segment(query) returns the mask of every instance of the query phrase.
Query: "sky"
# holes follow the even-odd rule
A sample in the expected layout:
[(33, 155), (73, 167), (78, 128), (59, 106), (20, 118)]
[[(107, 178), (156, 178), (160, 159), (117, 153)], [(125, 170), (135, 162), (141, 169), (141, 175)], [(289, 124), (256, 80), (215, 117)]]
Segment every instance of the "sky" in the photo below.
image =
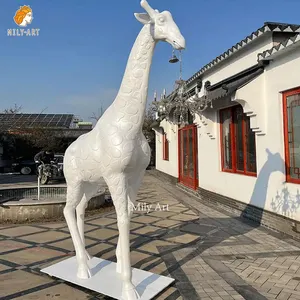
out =
[[(28, 0), (24, 1), (14, 0), (1, 0), (0, 23), (0, 111), (16, 104), (22, 106), (23, 113), (68, 113), (78, 115), (86, 121), (91, 121), (90, 117), (100, 111), (101, 104), (105, 109), (113, 102), (120, 85), (131, 48), (142, 26), (134, 17), (134, 12), (144, 12), (138, 0), (43, 0)], [(267, 21), (299, 24), (300, 0), (168, 0), (148, 0), (149, 4), (160, 11), (167, 10), (171, 12), (175, 21), (186, 40), (186, 49), (183, 53), (183, 79), (188, 79), (204, 65), (259, 28)], [(168, 62), (172, 54), (172, 46), (161, 41), (157, 46), (154, 54), (149, 81), (148, 102), (152, 101), (155, 89), (160, 95), (165, 87), (169, 94), (173, 89), (175, 80), (179, 78), (179, 64), (172, 64)], [(31, 5), (34, 19), (28, 28), (40, 28), (39, 37), (15, 37), (7, 36), (7, 29), (17, 27), (13, 20), (14, 13), (21, 5)]]

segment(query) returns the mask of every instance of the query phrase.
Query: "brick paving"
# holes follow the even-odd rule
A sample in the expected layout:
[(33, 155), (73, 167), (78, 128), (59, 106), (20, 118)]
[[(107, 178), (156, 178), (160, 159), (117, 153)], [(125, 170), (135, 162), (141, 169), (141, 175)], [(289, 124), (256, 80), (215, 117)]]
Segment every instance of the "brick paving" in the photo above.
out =
[[(200, 200), (159, 179), (148, 172), (144, 179), (143, 185), (139, 193), (139, 202), (142, 209), (145, 202), (152, 206), (149, 212), (145, 211), (134, 212), (131, 225), (131, 258), (134, 267), (175, 278), (175, 283), (158, 295), (156, 299), (166, 300), (181, 299), (211, 299), (215, 300), (244, 299), (254, 300), (266, 299), (291, 300), (300, 299), (300, 242), (293, 240), (289, 237), (263, 228), (253, 223), (246, 222), (225, 211), (211, 207), (204, 199)], [(66, 224), (62, 222), (19, 225), (2, 225), (0, 233), (0, 248), (2, 252), (0, 263), (0, 299), (110, 299), (103, 296), (60, 280), (54, 279), (40, 272), (41, 269), (74, 255), (73, 247)], [(115, 250), (118, 234), (116, 224), (116, 216), (114, 212), (108, 212), (101, 215), (88, 217), (86, 221), (86, 245), (91, 255), (115, 261)]]

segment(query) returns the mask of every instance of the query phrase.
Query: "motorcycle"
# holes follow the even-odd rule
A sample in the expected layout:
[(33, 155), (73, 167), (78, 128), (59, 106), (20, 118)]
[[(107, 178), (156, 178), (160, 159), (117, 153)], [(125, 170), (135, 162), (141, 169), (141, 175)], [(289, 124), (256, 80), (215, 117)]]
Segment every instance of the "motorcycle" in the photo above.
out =
[(46, 164), (42, 163), (38, 168), (38, 175), (40, 179), (40, 183), (42, 184), (46, 184), (51, 180), (63, 180), (64, 178), (63, 170), (63, 166), (52, 160), (50, 164)]

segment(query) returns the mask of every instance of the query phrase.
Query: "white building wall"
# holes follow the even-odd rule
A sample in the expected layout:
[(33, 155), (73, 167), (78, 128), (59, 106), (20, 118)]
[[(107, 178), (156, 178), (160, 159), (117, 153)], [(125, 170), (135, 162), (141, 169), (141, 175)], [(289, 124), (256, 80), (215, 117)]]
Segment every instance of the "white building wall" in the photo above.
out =
[[(197, 116), (196, 123), (198, 127), (198, 159), (199, 187), (267, 210), (300, 221), (300, 206), (296, 202), (296, 195), (300, 195), (300, 185), (285, 182), (283, 122), (282, 103), (282, 92), (286, 90), (300, 86), (300, 53), (299, 47), (291, 52), (275, 59), (265, 70), (262, 75), (236, 92), (235, 98), (238, 102), (228, 100), (214, 103), (214, 108), (206, 110), (201, 119)], [(220, 127), (217, 110), (239, 103), (243, 106), (244, 110), (251, 118), (251, 126), (256, 132), (257, 177), (221, 172)], [(258, 39), (237, 55), (233, 56), (204, 74), (203, 83), (208, 79), (212, 85), (257, 64), (257, 54), (273, 47), (271, 36)], [(178, 178), (178, 129), (163, 120), (161, 124), (170, 139), (169, 150), (169, 161), (163, 161), (162, 156), (162, 134), (156, 134), (156, 169)], [(283, 193), (287, 194), (288, 190), (288, 200), (284, 199)], [(203, 95), (203, 88), (199, 95)]]
[[(164, 120), (160, 123), (161, 128), (155, 131), (156, 135), (156, 169), (162, 172), (177, 178), (179, 177), (178, 172), (178, 127), (167, 122)], [(165, 132), (167, 136), (169, 143), (169, 160), (163, 160), (163, 132)]]
[[(257, 80), (242, 88), (239, 92), (239, 96), (247, 100), (255, 106), (260, 108), (256, 112), (257, 116), (256, 120), (264, 120), (266, 125), (266, 134), (256, 136), (257, 170), (257, 177), (221, 172), (220, 129), (219, 123), (215, 123), (215, 136), (212, 138), (208, 136), (206, 127), (202, 125), (199, 131), (199, 186), (207, 190), (224, 195), (245, 203), (249, 203), (272, 212), (280, 214), (296, 220), (300, 221), (300, 204), (298, 208), (296, 196), (300, 194), (300, 185), (285, 182), (284, 152), (283, 117), (282, 108), (282, 92), (286, 90), (300, 86), (300, 52), (298, 47), (298, 50), (274, 61), (267, 67), (264, 74)], [(258, 101), (264, 101), (266, 106), (258, 106)], [(267, 155), (267, 149), (274, 155)], [(215, 118), (219, 115), (214, 111)], [(217, 104), (219, 109), (222, 106)]]

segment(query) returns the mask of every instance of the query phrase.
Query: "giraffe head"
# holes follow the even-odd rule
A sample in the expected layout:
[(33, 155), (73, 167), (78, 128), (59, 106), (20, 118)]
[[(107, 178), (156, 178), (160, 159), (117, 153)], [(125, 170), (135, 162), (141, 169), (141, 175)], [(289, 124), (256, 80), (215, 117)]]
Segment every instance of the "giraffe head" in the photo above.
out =
[(135, 13), (135, 18), (143, 24), (151, 24), (151, 33), (154, 39), (154, 40), (158, 41), (162, 40), (167, 42), (173, 46), (177, 50), (185, 49), (185, 39), (182, 35), (178, 27), (174, 21), (170, 12), (166, 11), (160, 12), (151, 8), (146, 0), (141, 0), (141, 6), (145, 9), (146, 13)]

